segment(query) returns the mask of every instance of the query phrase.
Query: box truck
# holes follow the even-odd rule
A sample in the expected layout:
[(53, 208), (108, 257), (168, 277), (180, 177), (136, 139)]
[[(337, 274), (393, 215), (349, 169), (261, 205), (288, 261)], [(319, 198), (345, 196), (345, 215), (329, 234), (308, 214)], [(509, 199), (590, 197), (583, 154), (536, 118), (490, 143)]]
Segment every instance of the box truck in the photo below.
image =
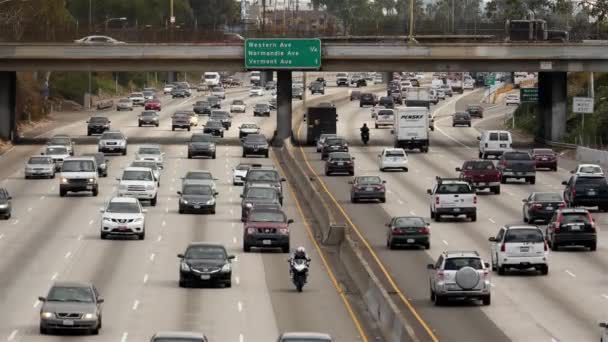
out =
[(406, 148), (410, 150), (414, 149), (418, 149), (422, 152), (427, 153), (429, 149), (429, 109), (426, 107), (397, 107), (395, 110), (395, 122), (392, 132), (394, 136), (394, 147), (399, 148)]

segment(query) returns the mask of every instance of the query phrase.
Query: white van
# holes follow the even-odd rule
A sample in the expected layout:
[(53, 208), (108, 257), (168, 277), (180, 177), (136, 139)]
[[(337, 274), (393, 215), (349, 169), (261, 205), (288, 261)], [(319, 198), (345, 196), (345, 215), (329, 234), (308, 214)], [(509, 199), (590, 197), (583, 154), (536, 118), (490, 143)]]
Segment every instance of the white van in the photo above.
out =
[(486, 159), (490, 154), (497, 157), (502, 155), (506, 151), (510, 151), (512, 148), (512, 137), (510, 131), (498, 130), (490, 130), (488, 131), (483, 131), (480, 137), (478, 137), (479, 143), (479, 158)]
[(201, 81), (202, 82), (208, 86), (216, 86), (220, 85), (220, 74), (217, 72), (205, 72)]

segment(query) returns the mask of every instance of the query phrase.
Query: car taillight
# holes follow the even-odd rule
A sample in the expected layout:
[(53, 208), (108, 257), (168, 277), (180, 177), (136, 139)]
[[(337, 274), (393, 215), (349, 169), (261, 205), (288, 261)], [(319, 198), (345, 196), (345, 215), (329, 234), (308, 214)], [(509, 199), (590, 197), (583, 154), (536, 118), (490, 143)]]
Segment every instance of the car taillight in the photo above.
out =
[(544, 240), (544, 251), (548, 251), (548, 246), (546, 240)]
[(477, 204), (477, 196), (474, 196), (473, 199), (473, 203), (476, 204)]
[(279, 234), (284, 235), (288, 235), (289, 233), (289, 232), (288, 228), (280, 228), (279, 230)]
[(247, 230), (247, 234), (254, 234), (256, 231), (256, 229), (254, 228), (248, 228)]
[(444, 272), (442, 271), (438, 271), (437, 273), (437, 277), (439, 280), (443, 280), (444, 278)]
[(535, 203), (535, 205), (534, 203), (532, 207), (534, 208), (538, 208), (536, 209), (541, 208), (542, 208), (542, 205), (538, 203)]
[(571, 190), (571, 196), (574, 198), (576, 195), (576, 189), (573, 187)]
[(436, 197), (435, 198), (435, 204), (440, 204), (440, 200), (438, 196)]
[(504, 242), (501, 246), (501, 252), (505, 252), (506, 250), (506, 246)]
[(419, 233), (428, 235), (430, 232), (430, 230), (426, 227), (425, 227), (421, 229), (420, 228)]
[(565, 202), (562, 202), (558, 204), (559, 208), (564, 208), (566, 206)]
[(403, 233), (400, 228), (392, 228), (392, 234), (395, 235), (399, 235), (403, 234)]
[(384, 190), (384, 186), (379, 185), (381, 186), (376, 186), (376, 188), (375, 189), (379, 191), (380, 191)]

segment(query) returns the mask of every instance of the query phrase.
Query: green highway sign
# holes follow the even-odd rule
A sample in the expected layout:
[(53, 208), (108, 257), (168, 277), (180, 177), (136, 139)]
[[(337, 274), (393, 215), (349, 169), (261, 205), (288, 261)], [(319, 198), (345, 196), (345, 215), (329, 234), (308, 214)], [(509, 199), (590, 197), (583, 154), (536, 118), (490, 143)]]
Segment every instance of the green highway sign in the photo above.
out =
[(537, 103), (538, 101), (538, 88), (520, 88), (520, 102), (522, 103), (526, 102)]
[(495, 75), (491, 74), (493, 75), (488, 75), (485, 79), (485, 85), (487, 86), (491, 86), (495, 84), (495, 79), (496, 81)]
[(320, 69), (321, 65), (321, 43), (320, 39), (246, 39), (245, 44), (245, 65), (246, 69), (288, 69), (292, 70), (305, 69)]

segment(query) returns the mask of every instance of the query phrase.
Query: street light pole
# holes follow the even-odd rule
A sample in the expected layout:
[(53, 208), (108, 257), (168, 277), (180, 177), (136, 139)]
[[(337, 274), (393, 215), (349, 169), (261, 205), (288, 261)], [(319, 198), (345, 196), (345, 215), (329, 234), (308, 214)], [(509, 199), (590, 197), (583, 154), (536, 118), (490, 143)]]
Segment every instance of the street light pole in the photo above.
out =
[(92, 31), (92, 0), (89, 0), (89, 15), (88, 19), (89, 25), (89, 33), (93, 32)]

